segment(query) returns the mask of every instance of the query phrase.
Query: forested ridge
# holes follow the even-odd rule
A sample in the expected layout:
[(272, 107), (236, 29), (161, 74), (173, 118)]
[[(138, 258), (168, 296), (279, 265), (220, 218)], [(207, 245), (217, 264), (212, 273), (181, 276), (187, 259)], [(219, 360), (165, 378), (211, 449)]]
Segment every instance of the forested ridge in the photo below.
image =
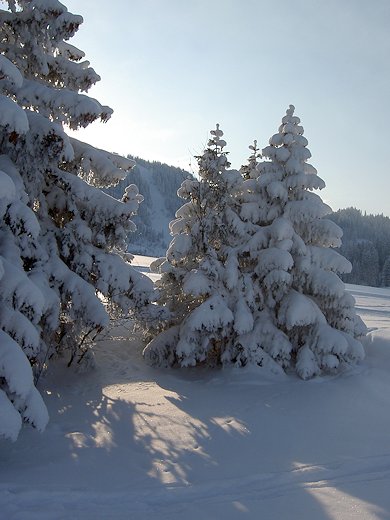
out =
[(361, 210), (354, 208), (346, 208), (333, 213), (330, 218), (342, 228), (343, 232), (342, 244), (340, 251), (344, 256), (350, 260), (353, 266), (352, 272), (342, 276), (343, 280), (348, 283), (353, 283), (362, 285), (390, 287), (390, 218), (381, 214), (375, 215), (363, 213)]

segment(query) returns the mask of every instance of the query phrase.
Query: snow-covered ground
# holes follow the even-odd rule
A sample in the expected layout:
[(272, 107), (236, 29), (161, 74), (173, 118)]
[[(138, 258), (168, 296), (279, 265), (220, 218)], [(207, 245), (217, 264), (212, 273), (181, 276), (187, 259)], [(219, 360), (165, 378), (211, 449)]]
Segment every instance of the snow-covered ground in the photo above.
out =
[[(371, 331), (366, 342), (367, 358), (360, 366), (338, 377), (324, 377), (305, 382), (290, 376), (268, 376), (259, 369), (233, 369), (214, 371), (205, 369), (157, 370), (144, 366), (139, 343), (124, 326), (114, 329), (110, 338), (100, 342), (96, 348), (97, 370), (77, 375), (59, 363), (39, 385), (51, 414), (51, 422), (43, 435), (26, 427), (16, 443), (0, 441), (0, 518), (5, 520), (118, 519), (198, 520), (219, 519), (309, 520), (390, 519), (390, 290), (351, 286), (360, 313)], [(134, 263), (142, 270), (150, 259), (136, 256)]]

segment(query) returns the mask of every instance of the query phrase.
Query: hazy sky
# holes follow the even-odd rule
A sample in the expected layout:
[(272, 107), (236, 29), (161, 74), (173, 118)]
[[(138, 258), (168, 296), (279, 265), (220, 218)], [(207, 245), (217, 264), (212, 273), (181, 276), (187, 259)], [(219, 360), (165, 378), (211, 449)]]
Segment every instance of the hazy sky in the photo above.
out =
[(226, 0), (215, 2), (199, 0), (62, 0), (71, 12), (83, 15), (84, 23), (77, 34), (70, 42), (83, 50), (91, 64), (103, 79), (88, 94), (115, 109), (111, 121), (104, 125), (97, 122), (79, 133), (78, 137), (108, 150), (162, 161), (188, 168), (207, 143), (208, 132), (218, 121), (224, 131), (232, 166), (238, 168), (249, 156), (248, 146), (255, 138), (262, 148), (278, 127), (288, 105), (294, 103), (297, 115), (301, 118), (313, 157), (310, 161), (328, 186), (321, 196), (334, 208), (354, 206), (369, 212), (390, 214), (390, 5), (390, 0)]

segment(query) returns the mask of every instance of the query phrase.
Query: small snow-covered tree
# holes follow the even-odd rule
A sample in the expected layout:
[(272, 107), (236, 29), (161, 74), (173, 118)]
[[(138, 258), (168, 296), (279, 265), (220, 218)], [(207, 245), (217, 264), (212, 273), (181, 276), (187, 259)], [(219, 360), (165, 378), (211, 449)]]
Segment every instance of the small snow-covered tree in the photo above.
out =
[(244, 179), (255, 179), (258, 177), (258, 173), (257, 169), (258, 161), (261, 157), (260, 149), (257, 146), (257, 140), (254, 140), (253, 143), (248, 147), (251, 151), (250, 155), (248, 159), (248, 164), (243, 165), (240, 169), (240, 172)]
[(235, 362), (237, 337), (252, 328), (252, 317), (247, 297), (250, 292), (250, 275), (240, 269), (239, 246), (248, 234), (247, 224), (239, 217), (236, 196), (242, 188), (242, 179), (238, 171), (229, 169), (222, 132), (217, 125), (205, 151), (198, 159), (200, 180), (185, 180), (177, 194), (188, 201), (176, 213), (177, 219), (171, 222), (170, 227), (173, 237), (165, 258), (158, 261), (154, 267), (162, 273), (161, 280), (157, 282), (159, 293), (158, 303), (169, 310), (170, 318), (163, 323), (157, 335), (145, 348), (144, 355), (149, 364), (156, 366), (177, 364), (187, 366), (203, 363), (216, 364)]
[[(121, 202), (102, 192), (99, 188), (118, 183), (134, 165), (133, 161), (95, 148), (68, 136), (64, 130), (65, 125), (73, 130), (85, 126), (98, 119), (105, 121), (111, 116), (112, 110), (84, 94), (100, 78), (83, 58), (85, 54), (65, 41), (73, 36), (83, 21), (81, 17), (69, 13), (64, 5), (57, 0), (14, 0), (8, 2), (9, 11), (0, 11), (0, 171), (2, 184), (0, 242), (1, 273), (0, 288), (0, 328), (2, 332), (0, 343), (0, 388), (21, 417), (40, 427), (44, 424), (27, 411), (32, 379), (25, 379), (25, 386), (19, 384), (28, 372), (24, 367), (19, 349), (29, 359), (35, 373), (39, 373), (43, 365), (54, 352), (69, 351), (69, 360), (87, 360), (94, 336), (107, 324), (109, 317), (134, 310), (141, 318), (150, 308), (151, 282), (131, 268), (126, 250), (127, 234), (135, 228), (131, 218), (142, 199), (135, 184), (128, 187)], [(5, 427), (5, 434), (15, 439), (16, 433)], [(13, 348), (16, 356), (13, 364), (8, 363)], [(103, 305), (99, 293), (105, 297), (109, 305)], [(44, 418), (43, 409), (37, 417)]]
[(325, 371), (333, 371), (346, 364), (352, 364), (362, 359), (364, 355), (363, 347), (356, 338), (365, 333), (365, 326), (355, 312), (353, 297), (347, 293), (338, 275), (351, 269), (350, 263), (332, 248), (340, 246), (342, 231), (337, 225), (325, 217), (331, 210), (313, 190), (321, 189), (326, 185), (307, 161), (311, 157), (299, 118), (294, 115), (294, 107), (290, 105), (277, 134), (271, 137), (269, 146), (262, 150), (263, 157), (267, 159), (257, 166), (259, 178), (253, 181), (253, 175), (245, 182), (246, 192), (242, 201), (241, 216), (260, 226), (244, 248), (255, 263), (256, 291), (262, 296), (261, 313), (262, 333), (258, 335), (258, 347), (264, 350), (277, 362), (285, 368), (293, 368), (303, 380)]

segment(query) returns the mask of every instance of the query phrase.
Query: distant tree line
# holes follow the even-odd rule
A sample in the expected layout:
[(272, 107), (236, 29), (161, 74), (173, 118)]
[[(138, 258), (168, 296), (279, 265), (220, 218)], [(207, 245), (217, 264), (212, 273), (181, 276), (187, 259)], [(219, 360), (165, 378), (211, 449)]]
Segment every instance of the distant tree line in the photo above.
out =
[(331, 219), (342, 228), (343, 232), (342, 245), (340, 249), (341, 254), (347, 258), (352, 264), (353, 268), (351, 273), (345, 274), (342, 277), (345, 282), (363, 285), (375, 286), (390, 287), (390, 218), (381, 214), (375, 215), (363, 213), (361, 210), (351, 207), (337, 211), (329, 217)]

